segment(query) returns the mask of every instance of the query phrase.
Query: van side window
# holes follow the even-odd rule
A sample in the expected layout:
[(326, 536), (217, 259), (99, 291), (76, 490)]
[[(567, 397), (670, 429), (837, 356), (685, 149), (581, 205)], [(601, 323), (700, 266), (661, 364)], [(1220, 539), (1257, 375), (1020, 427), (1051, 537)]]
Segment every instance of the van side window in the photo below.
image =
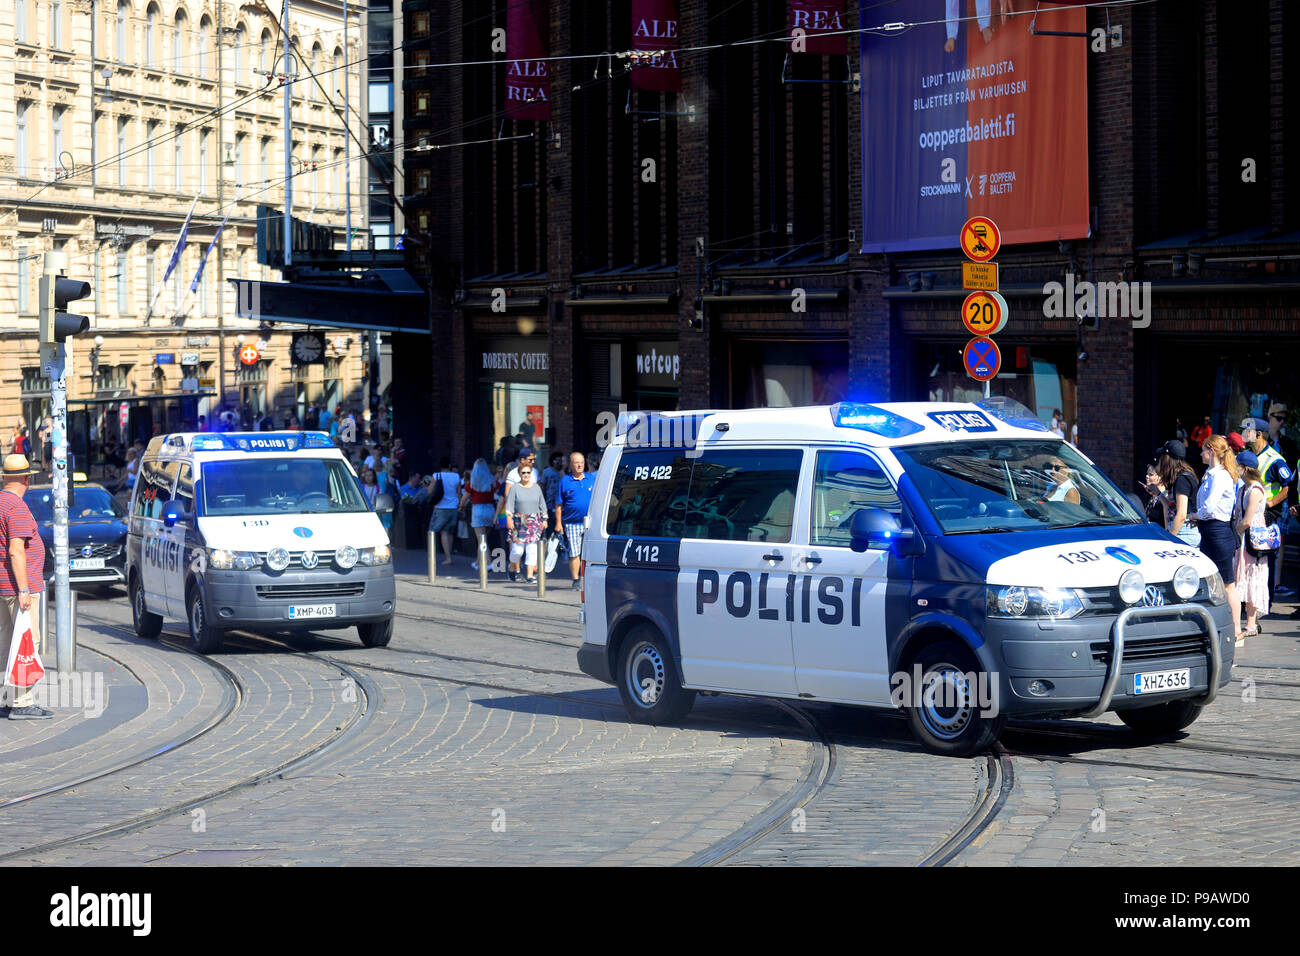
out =
[(613, 479), (606, 528), (608, 534), (616, 535), (681, 538), (692, 463), (681, 449), (625, 450)]
[(160, 518), (163, 504), (170, 498), (177, 465), (174, 461), (163, 463), (155, 459), (146, 459), (141, 466), (139, 479), (141, 486), (136, 496), (134, 516), (146, 518)]
[(181, 463), (174, 498), (185, 511), (192, 513), (194, 509), (194, 492), (191, 465), (187, 463)]
[(864, 453), (845, 451), (819, 451), (816, 457), (810, 529), (810, 544), (848, 548), (851, 542), (850, 521), (855, 511), (863, 507), (874, 506), (885, 510), (897, 517), (901, 517), (901, 503), (887, 475), (875, 459)]
[(802, 452), (796, 449), (709, 450), (695, 460), (682, 537), (740, 541), (786, 542), (790, 540)]

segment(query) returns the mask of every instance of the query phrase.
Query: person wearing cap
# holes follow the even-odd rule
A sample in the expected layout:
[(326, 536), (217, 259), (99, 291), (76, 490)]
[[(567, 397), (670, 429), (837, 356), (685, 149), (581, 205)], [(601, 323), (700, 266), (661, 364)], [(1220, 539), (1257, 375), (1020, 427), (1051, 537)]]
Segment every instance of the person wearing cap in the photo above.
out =
[[(39, 645), (42, 622), (39, 617), (39, 605), (32, 602), (32, 593), (40, 594), (45, 589), (44, 574), (45, 549), (34, 518), (23, 497), (28, 487), (31, 475), (37, 472), (23, 455), (11, 454), (2, 459), (0, 482), (0, 660), (8, 661), (15, 617), (20, 610), (29, 612), (33, 636)], [(51, 718), (52, 712), (35, 705), (31, 689), (16, 689), (8, 715), (10, 720)]]
[(1248, 449), (1237, 456), (1237, 463), (1241, 471), (1242, 485), (1234, 514), (1238, 517), (1235, 530), (1242, 542), (1236, 553), (1236, 574), (1239, 594), (1246, 611), (1245, 628), (1238, 634), (1238, 645), (1244, 638), (1256, 636), (1259, 632), (1258, 617), (1269, 613), (1269, 557), (1255, 557), (1245, 545), (1250, 528), (1265, 528), (1265, 493), (1258, 468), (1258, 457)]
[[(1269, 425), (1267, 420), (1250, 417), (1242, 421), (1242, 435), (1248, 447), (1258, 458), (1258, 468), (1265, 497), (1265, 524), (1272, 524), (1280, 521), (1289, 495), (1293, 474), (1279, 451), (1269, 444)], [(1271, 597), (1276, 597), (1276, 589), (1280, 572), (1280, 554), (1283, 549), (1279, 548), (1271, 561), (1272, 572), (1269, 583)], [(1293, 593), (1288, 589), (1284, 589), (1284, 596)]]
[(1156, 470), (1160, 483), (1165, 490), (1160, 497), (1164, 509), (1166, 529), (1194, 547), (1199, 547), (1201, 538), (1196, 525), (1195, 511), (1199, 481), (1194, 471), (1186, 460), (1186, 446), (1179, 440), (1170, 440), (1156, 450), (1157, 459)]
[(1245, 450), (1245, 444), (1244, 440), (1239, 432), (1231, 432), (1226, 437), (1227, 442), (1234, 453), (1238, 455)]
[[(1284, 461), (1295, 463), (1290, 467), (1293, 475), (1300, 470), (1299, 450), (1290, 436), (1283, 431), (1289, 413), (1286, 403), (1274, 402), (1268, 407), (1267, 416), (1269, 427), (1269, 445), (1276, 449)], [(1285, 562), (1285, 540), (1287, 536), (1300, 532), (1300, 522), (1296, 521), (1297, 482), (1292, 481), (1287, 496), (1290, 504), (1282, 507), (1279, 525), (1284, 541), (1277, 560), (1274, 597), (1291, 598), (1296, 594), (1294, 589), (1282, 586), (1283, 570)], [(1299, 608), (1294, 616), (1300, 617)]]
[[(506, 478), (507, 489), (512, 485), (520, 483), (520, 469), (525, 466), (532, 470), (536, 460), (535, 451), (522, 445), (519, 449), (518, 458), (507, 471)], [(539, 480), (537, 487), (541, 487)]]

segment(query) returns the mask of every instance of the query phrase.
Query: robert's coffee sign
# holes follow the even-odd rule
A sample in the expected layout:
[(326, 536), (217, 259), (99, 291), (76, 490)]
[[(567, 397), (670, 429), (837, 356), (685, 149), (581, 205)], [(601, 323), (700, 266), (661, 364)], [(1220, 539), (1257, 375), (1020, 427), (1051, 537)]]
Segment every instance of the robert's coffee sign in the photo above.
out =
[(480, 348), (480, 377), (487, 380), (515, 382), (534, 382), (545, 383), (549, 381), (549, 361), (548, 340), (543, 337), (493, 339), (485, 341)]

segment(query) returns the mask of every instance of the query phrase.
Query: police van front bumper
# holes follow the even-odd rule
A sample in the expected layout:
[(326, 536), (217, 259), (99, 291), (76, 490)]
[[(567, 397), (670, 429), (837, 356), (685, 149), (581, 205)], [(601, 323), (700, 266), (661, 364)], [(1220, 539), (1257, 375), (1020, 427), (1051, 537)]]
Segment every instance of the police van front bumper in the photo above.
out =
[(604, 645), (584, 643), (579, 648), (577, 654), (577, 663), (582, 672), (604, 683), (614, 683), (608, 658), (608, 648)]
[[(356, 566), (344, 572), (334, 568), (273, 573), (263, 569), (251, 571), (207, 571), (204, 577), (205, 594), (211, 617), (221, 627), (257, 627), (281, 630), (322, 630), (384, 620), (392, 616), (395, 608), (395, 582), (392, 564), (375, 567)], [(318, 608), (332, 605), (334, 614), (327, 616), (290, 617), (291, 607), (298, 614), (303, 607)]]
[[(1001, 709), (1013, 716), (1071, 715), (1096, 717), (1107, 711), (1140, 708), (1188, 698), (1212, 700), (1216, 691), (1230, 681), (1234, 652), (1235, 631), (1227, 605), (1186, 604), (1157, 608), (1131, 608), (1117, 615), (1087, 616), (1065, 621), (987, 619), (985, 637), (1002, 664), (999, 684)], [(1135, 674), (1188, 669), (1189, 687), (1175, 691), (1136, 694), (1134, 686)]]

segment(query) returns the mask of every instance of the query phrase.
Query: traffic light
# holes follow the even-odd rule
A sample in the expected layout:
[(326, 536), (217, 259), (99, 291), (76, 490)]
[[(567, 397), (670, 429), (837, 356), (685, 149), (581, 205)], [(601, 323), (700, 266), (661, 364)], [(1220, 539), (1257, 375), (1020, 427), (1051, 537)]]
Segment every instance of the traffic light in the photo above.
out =
[(89, 326), (89, 317), (65, 312), (68, 303), (90, 296), (91, 286), (87, 282), (46, 274), (40, 278), (40, 343), (44, 345), (65, 341), (67, 337), (85, 332)]

